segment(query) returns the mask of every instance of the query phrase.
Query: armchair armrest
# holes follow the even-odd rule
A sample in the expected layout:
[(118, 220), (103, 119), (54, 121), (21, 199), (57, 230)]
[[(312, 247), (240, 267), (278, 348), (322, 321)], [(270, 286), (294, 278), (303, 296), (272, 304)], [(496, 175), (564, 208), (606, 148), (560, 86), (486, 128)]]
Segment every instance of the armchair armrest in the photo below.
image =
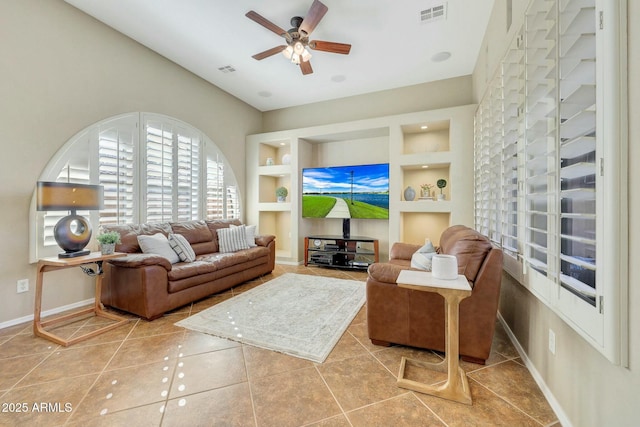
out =
[(397, 278), (401, 271), (408, 268), (400, 265), (388, 263), (373, 263), (368, 268), (368, 276), (378, 282), (396, 284)]
[(413, 254), (421, 247), (420, 245), (397, 242), (392, 245), (389, 255), (390, 259), (398, 259), (411, 260)]
[(256, 235), (255, 237), (255, 241), (258, 246), (260, 246), (267, 247), (271, 242), (275, 240), (275, 236), (273, 235)]
[(145, 266), (160, 265), (168, 271), (171, 271), (172, 265), (167, 258), (152, 254), (135, 253), (133, 254), (127, 254), (126, 257), (110, 259), (108, 262), (115, 266), (129, 268), (135, 268)]

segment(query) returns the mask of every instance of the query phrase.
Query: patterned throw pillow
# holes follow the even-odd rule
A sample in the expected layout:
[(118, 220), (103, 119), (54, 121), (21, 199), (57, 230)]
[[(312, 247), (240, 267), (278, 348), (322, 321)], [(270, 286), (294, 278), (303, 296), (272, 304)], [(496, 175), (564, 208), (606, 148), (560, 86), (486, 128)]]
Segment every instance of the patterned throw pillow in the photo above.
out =
[[(246, 233), (246, 238), (248, 247), (256, 247), (257, 245), (255, 242), (256, 229), (256, 225), (242, 225), (240, 226), (245, 227)], [(236, 225), (230, 224), (230, 228), (239, 227)]]
[(234, 252), (250, 248), (247, 244), (245, 225), (231, 228), (221, 228), (217, 230), (219, 247), (219, 253), (225, 253)]
[(175, 234), (171, 233), (168, 238), (169, 243), (171, 247), (177, 254), (181, 261), (186, 262), (191, 262), (195, 261), (196, 257), (195, 253), (191, 246), (185, 237), (179, 234)]

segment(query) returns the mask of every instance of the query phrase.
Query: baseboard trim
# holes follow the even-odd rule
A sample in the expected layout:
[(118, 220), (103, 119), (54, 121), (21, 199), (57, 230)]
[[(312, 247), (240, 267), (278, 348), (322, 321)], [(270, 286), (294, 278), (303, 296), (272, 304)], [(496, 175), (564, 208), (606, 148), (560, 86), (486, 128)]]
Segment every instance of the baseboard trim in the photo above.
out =
[(552, 408), (558, 418), (558, 420), (563, 427), (572, 427), (572, 424), (563, 409), (530, 359), (518, 341), (515, 335), (499, 312), (498, 313), (498, 319), (512, 342), (528, 370), (529, 370), (534, 380), (537, 384)]
[[(45, 317), (56, 314), (66, 311), (93, 304), (95, 302), (94, 298), (93, 298), (67, 305), (44, 311), (41, 313), (41, 317)], [(34, 318), (34, 314), (26, 316), (20, 318), (14, 319), (0, 323), (0, 329), (2, 329), (20, 324), (29, 322), (33, 322)]]

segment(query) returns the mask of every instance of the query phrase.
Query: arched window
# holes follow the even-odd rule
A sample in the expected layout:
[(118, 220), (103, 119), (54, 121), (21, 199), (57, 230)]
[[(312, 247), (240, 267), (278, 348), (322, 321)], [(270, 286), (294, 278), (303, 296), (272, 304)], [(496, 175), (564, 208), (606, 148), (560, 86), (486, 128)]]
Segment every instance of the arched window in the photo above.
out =
[[(106, 119), (92, 125), (75, 135), (57, 152), (41, 174), (39, 181), (50, 181), (99, 184), (104, 186), (104, 208), (98, 212), (77, 212), (90, 219), (95, 232), (100, 225), (133, 223), (179, 221), (197, 219), (241, 218), (241, 204), (237, 181), (226, 159), (215, 144), (202, 132), (188, 124), (173, 118), (153, 113), (129, 113)], [(30, 258), (32, 262), (44, 256), (54, 256), (59, 250), (53, 238), (53, 227), (60, 218), (68, 212), (35, 212), (35, 197), (32, 201)]]

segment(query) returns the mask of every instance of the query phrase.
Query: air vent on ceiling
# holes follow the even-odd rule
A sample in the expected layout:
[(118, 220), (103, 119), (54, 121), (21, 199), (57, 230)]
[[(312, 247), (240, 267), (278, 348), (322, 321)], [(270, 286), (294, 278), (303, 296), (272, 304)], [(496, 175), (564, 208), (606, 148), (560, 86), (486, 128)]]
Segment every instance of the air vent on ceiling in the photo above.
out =
[(425, 23), (433, 22), (439, 20), (446, 19), (447, 11), (447, 2), (439, 2), (426, 9), (422, 10), (420, 13), (420, 22)]
[(231, 73), (236, 71), (235, 68), (229, 65), (221, 67), (219, 67), (218, 70), (224, 73)]

